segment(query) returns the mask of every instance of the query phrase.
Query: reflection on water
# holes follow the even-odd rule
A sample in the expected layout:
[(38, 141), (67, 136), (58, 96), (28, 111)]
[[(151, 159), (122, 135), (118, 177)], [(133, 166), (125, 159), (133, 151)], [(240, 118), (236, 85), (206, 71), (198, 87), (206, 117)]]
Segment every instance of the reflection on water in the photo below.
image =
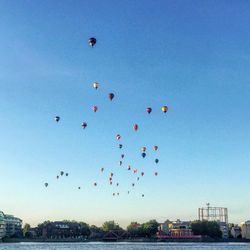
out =
[(0, 243), (0, 250), (42, 250), (40, 249), (47, 250), (57, 250), (61, 249), (66, 250), (125, 250), (169, 250), (194, 250), (192, 249), (199, 250), (197, 249), (208, 250), (250, 250), (250, 243), (189, 243), (131, 243)]

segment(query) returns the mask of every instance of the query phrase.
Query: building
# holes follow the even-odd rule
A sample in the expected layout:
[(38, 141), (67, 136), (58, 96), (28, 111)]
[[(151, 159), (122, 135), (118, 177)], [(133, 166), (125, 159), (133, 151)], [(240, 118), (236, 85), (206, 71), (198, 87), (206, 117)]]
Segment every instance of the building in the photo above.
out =
[(157, 238), (161, 239), (165, 239), (172, 238), (172, 239), (177, 238), (190, 238), (188, 239), (200, 238), (200, 236), (194, 236), (191, 227), (191, 222), (189, 221), (182, 221), (178, 219), (175, 221), (166, 220), (164, 223), (161, 223), (158, 229), (159, 230), (157, 236)]
[(231, 231), (230, 231), (233, 238), (241, 238), (241, 228), (237, 225), (233, 226), (232, 225)]
[(4, 217), (4, 213), (0, 211), (0, 242), (2, 238), (5, 237), (6, 233), (6, 226)]
[(244, 239), (250, 239), (250, 221), (245, 221), (247, 222), (243, 222), (240, 224), (242, 237)]
[(6, 237), (18, 237), (22, 236), (22, 220), (12, 215), (5, 214), (4, 217), (6, 228)]
[(214, 221), (218, 223), (220, 227), (220, 229), (222, 233), (222, 238), (226, 239), (229, 237), (228, 230), (229, 232), (228, 219), (228, 209), (224, 207), (211, 207), (209, 203), (206, 203), (207, 207), (203, 207), (198, 209), (198, 217), (200, 221), (206, 220), (209, 221)]

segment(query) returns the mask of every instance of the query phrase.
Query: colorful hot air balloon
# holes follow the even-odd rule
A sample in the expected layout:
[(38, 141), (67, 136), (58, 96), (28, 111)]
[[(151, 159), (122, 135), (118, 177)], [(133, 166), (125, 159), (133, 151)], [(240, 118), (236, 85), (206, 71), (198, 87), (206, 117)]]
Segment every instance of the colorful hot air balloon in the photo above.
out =
[(43, 184), (46, 186), (44, 187), (48, 187), (48, 183)]
[(112, 177), (109, 177), (109, 181), (112, 181)]
[(122, 149), (123, 145), (121, 144), (119, 144), (119, 148)]
[(112, 185), (112, 181), (110, 181), (110, 185)]
[(133, 172), (134, 174), (137, 173), (137, 169), (134, 169)]
[(133, 188), (135, 185), (133, 182), (132, 184)]
[(113, 100), (114, 96), (114, 94), (113, 93), (109, 93), (108, 96), (111, 101)]
[(55, 116), (54, 119), (57, 123), (58, 122), (60, 121), (60, 117), (59, 116)]
[(141, 154), (144, 159), (146, 157), (146, 153), (144, 152)]
[(146, 110), (149, 115), (152, 111), (152, 108), (150, 107), (149, 106)]
[(117, 140), (120, 140), (121, 139), (121, 135), (119, 134), (117, 134), (116, 137)]
[(93, 88), (95, 88), (97, 90), (99, 88), (100, 84), (98, 82), (94, 82), (93, 84)]
[(134, 124), (133, 129), (134, 127), (134, 129), (136, 132), (139, 128), (138, 124)]
[(97, 106), (93, 106), (92, 109), (94, 112), (97, 112), (98, 108)]
[(114, 174), (111, 172), (110, 175), (112, 178)]
[(125, 155), (123, 154), (121, 154), (121, 158), (123, 159)]
[(141, 172), (141, 176), (144, 176), (144, 172)]
[(88, 42), (91, 47), (93, 47), (96, 43), (97, 42), (96, 38), (92, 37), (90, 38), (89, 38)]
[(61, 171), (60, 174), (62, 177), (64, 173), (64, 171)]
[(84, 121), (81, 125), (81, 126), (84, 130), (87, 126), (87, 123), (85, 122)]
[(159, 160), (160, 159), (155, 159), (155, 163), (158, 164)]
[(168, 107), (166, 106), (164, 106), (161, 108), (164, 113), (166, 113), (168, 111)]
[(141, 150), (142, 152), (146, 152), (146, 147), (142, 147)]
[(155, 151), (159, 150), (158, 149), (158, 146), (154, 146), (153, 149)]

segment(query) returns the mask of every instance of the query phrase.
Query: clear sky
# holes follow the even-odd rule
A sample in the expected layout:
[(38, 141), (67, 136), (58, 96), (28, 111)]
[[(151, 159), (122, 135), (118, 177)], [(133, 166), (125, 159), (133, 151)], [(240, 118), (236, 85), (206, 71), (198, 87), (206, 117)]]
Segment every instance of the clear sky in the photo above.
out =
[[(250, 1), (202, 1), (130, 0), (118, 1), (114, 0), (70, 1), (0, 0), (0, 210), (17, 216), (34, 225), (45, 220), (76, 219), (99, 225), (106, 220), (114, 219), (123, 226), (134, 220), (141, 222), (154, 218), (161, 222), (167, 219), (197, 219), (197, 208), (210, 201), (211, 205), (229, 207), (229, 221), (236, 222), (250, 219), (250, 202), (249, 198), (250, 182), (250, 37)], [(137, 178), (126, 170), (128, 164), (146, 173), (132, 190), (131, 184)], [(123, 167), (118, 166), (121, 151), (115, 138), (117, 133), (121, 133), (125, 156)], [(109, 185), (107, 178), (110, 171), (114, 171), (114, 182), (119, 181), (119, 188)], [(94, 35), (98, 41), (94, 48), (88, 47), (87, 40)], [(60, 170), (70, 173), (69, 178), (55, 179)], [(140, 149), (143, 145), (149, 149), (144, 160), (140, 155)], [(91, 85), (95, 80), (101, 83), (100, 89), (96, 92)], [(169, 112), (165, 115), (161, 111), (161, 105), (169, 105)], [(106, 96), (110, 92), (115, 92), (115, 98), (111, 103)], [(139, 132), (133, 132), (133, 123), (139, 123)], [(57, 124), (52, 118), (59, 114), (62, 120)], [(98, 105), (99, 109), (97, 113), (92, 112), (91, 105)], [(83, 131), (80, 125), (85, 120), (89, 126)], [(150, 150), (154, 144), (159, 146), (157, 153)], [(150, 105), (153, 110), (149, 116), (145, 110)], [(113, 197), (112, 192), (120, 192), (120, 197)], [(161, 160), (157, 166), (154, 162), (155, 157)], [(101, 166), (105, 168), (104, 174), (99, 173)], [(44, 188), (44, 182), (50, 183), (48, 188)], [(99, 186), (92, 187), (95, 180)], [(160, 174), (155, 178), (154, 171)], [(127, 195), (127, 190), (131, 190), (131, 194)]]

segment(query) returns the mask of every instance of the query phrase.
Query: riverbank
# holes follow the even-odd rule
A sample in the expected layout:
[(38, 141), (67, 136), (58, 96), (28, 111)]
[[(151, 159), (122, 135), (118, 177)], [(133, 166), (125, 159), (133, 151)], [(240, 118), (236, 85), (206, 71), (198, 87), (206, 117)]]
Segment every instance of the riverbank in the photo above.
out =
[[(244, 239), (214, 239), (210, 238), (192, 239), (178, 239), (176, 238), (160, 240), (152, 238), (152, 239), (147, 238), (127, 239), (121, 239), (113, 241), (96, 240), (84, 239), (80, 238), (78, 239), (74, 238), (54, 239), (36, 238), (38, 239), (17, 238), (6, 238), (2, 240), (3, 243), (75, 243), (73, 242), (78, 243), (83, 242), (81, 243), (100, 242), (113, 242), (140, 243), (146, 243), (167, 242), (188, 243), (250, 243), (250, 240)], [(1, 239), (0, 242), (1, 243)]]

